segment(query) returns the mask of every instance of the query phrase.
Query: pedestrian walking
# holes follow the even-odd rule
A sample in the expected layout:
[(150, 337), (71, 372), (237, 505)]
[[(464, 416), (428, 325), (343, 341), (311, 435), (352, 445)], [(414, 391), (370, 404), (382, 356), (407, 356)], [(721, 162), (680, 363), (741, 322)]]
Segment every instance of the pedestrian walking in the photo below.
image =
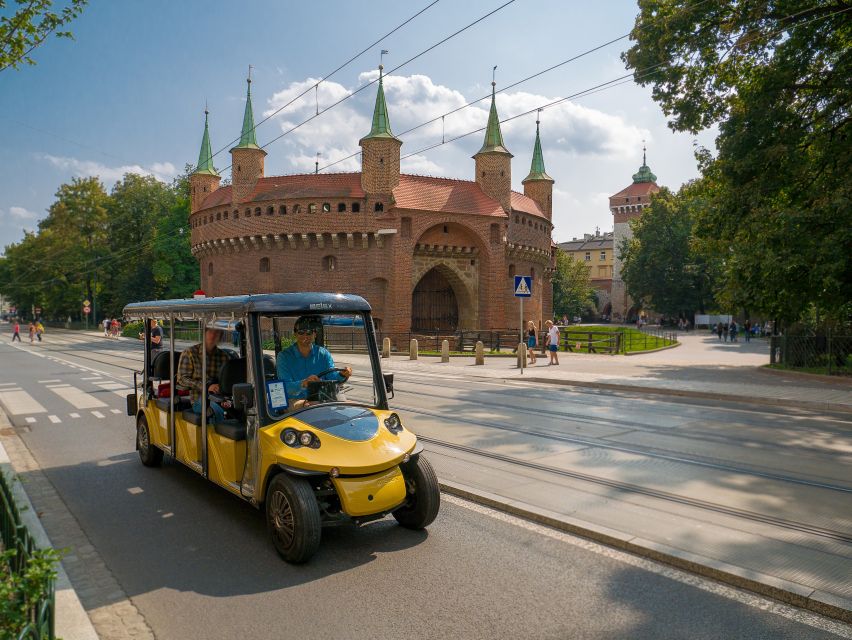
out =
[(735, 321), (732, 321), (730, 325), (730, 340), (732, 343), (737, 341), (738, 327)]
[(109, 317), (105, 317), (103, 321), (104, 337), (109, 337), (110, 324), (110, 320)]
[(30, 343), (33, 343), (35, 338), (35, 326), (33, 322), (30, 322), (28, 327), (29, 337)]
[(18, 321), (14, 322), (12, 342), (13, 342), (17, 339), (20, 343), (21, 342), (20, 333), (20, 325)]
[(744, 325), (744, 331), (745, 340), (748, 344), (751, 340), (752, 326), (751, 321), (747, 319)]
[(42, 335), (44, 334), (45, 330), (43, 324), (39, 321), (37, 321), (35, 327), (36, 335), (38, 342), (42, 342)]
[(535, 365), (536, 361), (535, 347), (537, 346), (537, 333), (534, 321), (529, 321), (527, 327), (527, 349), (529, 356), (531, 365)]
[(722, 330), (724, 340), (723, 341), (727, 343), (729, 338), (729, 325), (726, 321), (723, 325)]
[(719, 341), (722, 341), (723, 327), (721, 322), (717, 322), (716, 327), (716, 333), (718, 337)]
[(111, 319), (110, 326), (110, 335), (117, 338), (119, 334), (120, 328), (120, 324), (116, 317)]
[(558, 356), (558, 348), (560, 337), (559, 328), (552, 321), (548, 320), (546, 324), (547, 334), (547, 347), (550, 359), (549, 365), (559, 365)]

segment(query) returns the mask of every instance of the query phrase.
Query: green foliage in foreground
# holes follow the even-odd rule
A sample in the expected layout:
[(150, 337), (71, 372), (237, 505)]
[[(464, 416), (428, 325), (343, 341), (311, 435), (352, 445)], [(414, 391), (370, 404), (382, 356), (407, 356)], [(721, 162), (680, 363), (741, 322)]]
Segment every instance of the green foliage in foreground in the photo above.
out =
[[(0, 71), (7, 69), (16, 69), (25, 64), (34, 65), (35, 61), (30, 54), (52, 35), (58, 38), (74, 39), (72, 33), (62, 29), (81, 13), (88, 0), (71, 0), (59, 11), (52, 11), (54, 0), (16, 0), (19, 8), (10, 14), (3, 11), (4, 15), (0, 19)], [(7, 0), (0, 0), (0, 11), (6, 10)]]
[(25, 626), (31, 622), (30, 613), (37, 603), (48, 595), (51, 582), (57, 577), (55, 567), (60, 555), (53, 549), (37, 549), (31, 556), (24, 571), (19, 574), (13, 573), (10, 569), (10, 564), (16, 552), (10, 549), (0, 553), (0, 638), (17, 638)]

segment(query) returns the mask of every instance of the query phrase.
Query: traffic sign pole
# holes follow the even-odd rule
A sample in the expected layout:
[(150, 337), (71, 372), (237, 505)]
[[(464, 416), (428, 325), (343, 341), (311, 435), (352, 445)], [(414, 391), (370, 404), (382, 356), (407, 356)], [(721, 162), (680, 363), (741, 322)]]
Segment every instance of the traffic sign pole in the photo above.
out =
[[(524, 327), (523, 320), (524, 316), (523, 313), (524, 297), (519, 297), (520, 303), (520, 342), (523, 343), (524, 341)], [(526, 357), (521, 359), (521, 375), (523, 375), (524, 371)]]

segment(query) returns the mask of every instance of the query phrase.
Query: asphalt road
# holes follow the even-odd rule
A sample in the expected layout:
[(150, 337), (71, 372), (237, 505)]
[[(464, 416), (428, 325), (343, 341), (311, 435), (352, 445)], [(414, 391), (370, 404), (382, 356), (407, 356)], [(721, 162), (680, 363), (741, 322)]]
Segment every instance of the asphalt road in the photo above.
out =
[[(0, 400), (17, 431), (124, 591), (107, 595), (84, 604), (91, 610), (127, 595), (158, 638), (399, 638), (836, 638), (838, 627), (810, 615), (781, 614), (757, 600), (721, 594), (697, 581), (679, 580), (600, 550), (455, 499), (445, 499), (439, 517), (426, 533), (403, 530), (390, 518), (361, 527), (325, 530), (319, 554), (306, 566), (294, 567), (280, 561), (267, 539), (261, 513), (173, 462), (158, 470), (143, 467), (135, 454), (133, 421), (125, 415), (122, 393), (130, 381), (128, 368), (139, 362), (139, 344), (50, 332), (41, 346), (0, 344)], [(440, 409), (448, 385), (463, 389), (465, 381), (420, 380), (423, 398), (404, 397), (416, 410)], [(480, 416), (455, 406), (445, 419), (494, 420), (510, 409), (479, 406)]]

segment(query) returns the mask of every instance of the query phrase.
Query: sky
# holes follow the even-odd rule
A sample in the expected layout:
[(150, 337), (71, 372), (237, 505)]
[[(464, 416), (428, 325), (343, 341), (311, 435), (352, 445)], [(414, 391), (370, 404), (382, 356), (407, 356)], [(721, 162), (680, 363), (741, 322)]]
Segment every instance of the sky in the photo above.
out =
[[(267, 146), (266, 175), (313, 172), (318, 151), (323, 171), (359, 170), (358, 140), (369, 131), (376, 86), (363, 87), (377, 77), (381, 49), (385, 49), (385, 88), (391, 125), (396, 134), (491, 93), (492, 68), (496, 65), (497, 90), (630, 32), (638, 10), (634, 1), (517, 0), (411, 62), (407, 61), (506, 2), (502, 0), (441, 0), (331, 77), (329, 73), (428, 5), (432, 1), (332, 0), (320, 3), (287, 3), (274, 0), (92, 1), (72, 27), (76, 40), (51, 40), (34, 52), (36, 65), (0, 72), (0, 249), (19, 240), (45, 215), (60, 184), (77, 177), (99, 176), (108, 191), (127, 172), (147, 173), (167, 182), (198, 158), (206, 103), (216, 167), (229, 177), (229, 148), (240, 135), (248, 69), (252, 65), (252, 96), (256, 122), (273, 115), (256, 129), (258, 144)], [(672, 133), (650, 90), (632, 82), (566, 101), (540, 112), (541, 139), (547, 172), (554, 178), (554, 240), (559, 242), (613, 227), (606, 198), (629, 184), (641, 164), (643, 141), (647, 148), (647, 160), (660, 185), (674, 189), (698, 175), (693, 144), (713, 147), (711, 131), (696, 136)], [(436, 143), (485, 127), (490, 100), (485, 100), (402, 136), (403, 172), (468, 179), (475, 177), (472, 156), (482, 145), (483, 131), (425, 151)], [(496, 95), (501, 121), (627, 74), (619, 54), (631, 44), (626, 38)], [(536, 111), (502, 124), (506, 146), (513, 154), (512, 187), (522, 193), (533, 151)], [(342, 98), (348, 99), (294, 131), (272, 140)], [(275, 111), (322, 78), (318, 88), (274, 115)]]

